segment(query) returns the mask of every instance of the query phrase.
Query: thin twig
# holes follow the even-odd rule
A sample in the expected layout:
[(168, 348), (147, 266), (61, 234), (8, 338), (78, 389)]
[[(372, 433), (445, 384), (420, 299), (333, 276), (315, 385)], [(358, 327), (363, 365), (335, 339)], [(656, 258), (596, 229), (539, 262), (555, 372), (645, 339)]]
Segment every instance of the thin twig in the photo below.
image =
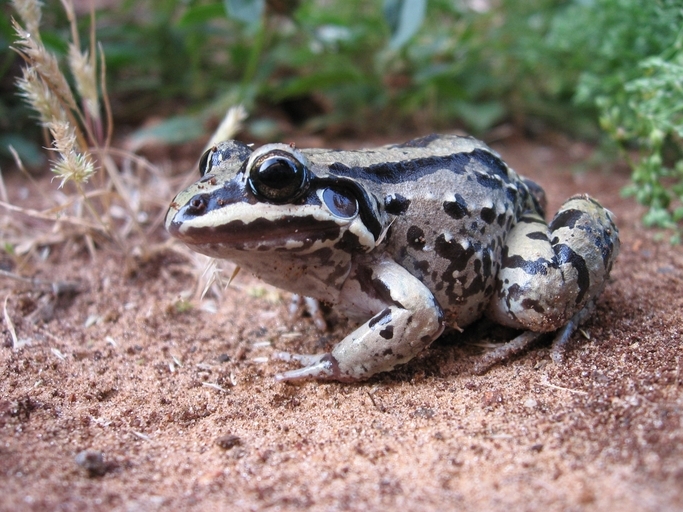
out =
[(584, 391), (559, 386), (549, 383), (546, 376), (543, 376), (543, 377), (539, 383), (544, 386), (555, 389), (560, 390), (566, 391), (571, 393), (583, 395), (588, 395), (588, 393)]
[(52, 293), (55, 295), (59, 295), (67, 293), (79, 293), (85, 290), (85, 285), (82, 283), (74, 281), (48, 281), (31, 278), (27, 278), (11, 272), (1, 269), (0, 270), (0, 277), (4, 277), (27, 284), (33, 288), (46, 293)]

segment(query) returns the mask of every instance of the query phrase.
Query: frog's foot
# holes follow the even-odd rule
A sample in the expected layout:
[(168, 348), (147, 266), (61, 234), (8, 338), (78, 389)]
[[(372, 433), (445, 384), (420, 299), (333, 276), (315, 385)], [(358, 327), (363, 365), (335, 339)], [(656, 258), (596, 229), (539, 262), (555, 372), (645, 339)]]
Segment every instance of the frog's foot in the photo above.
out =
[[(527, 350), (530, 346), (548, 333), (540, 332), (526, 331), (521, 334), (510, 341), (485, 354), (477, 364), (474, 369), (474, 373), (480, 375), (486, 373), (492, 366), (508, 360), (512, 357)], [(572, 335), (590, 316), (594, 309), (594, 304), (592, 301), (588, 304), (571, 318), (567, 324), (560, 329), (556, 331), (551, 350), (551, 358), (555, 364), (563, 364), (565, 353), (568, 342)]]
[(486, 373), (489, 369), (495, 365), (508, 360), (512, 357), (526, 350), (541, 337), (547, 333), (526, 331), (510, 341), (505, 343), (484, 355), (476, 365), (474, 369), (475, 374), (480, 375)]
[(595, 308), (594, 301), (591, 301), (580, 311), (573, 316), (567, 324), (556, 332), (551, 351), (551, 359), (557, 364), (563, 364), (567, 345), (571, 336), (591, 315)]
[(313, 298), (304, 296), (297, 294), (293, 294), (289, 309), (290, 317), (295, 318), (298, 316), (303, 316), (304, 313), (308, 313), (312, 319), (315, 326), (321, 332), (326, 331), (328, 326), (321, 309), (319, 301)]

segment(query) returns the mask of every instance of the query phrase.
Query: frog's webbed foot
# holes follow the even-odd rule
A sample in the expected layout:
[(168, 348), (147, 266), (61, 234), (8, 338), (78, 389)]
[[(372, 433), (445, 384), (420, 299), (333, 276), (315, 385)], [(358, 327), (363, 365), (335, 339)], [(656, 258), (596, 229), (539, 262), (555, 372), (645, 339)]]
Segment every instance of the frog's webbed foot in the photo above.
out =
[(290, 318), (295, 318), (298, 316), (303, 316), (304, 313), (308, 313), (312, 319), (315, 326), (321, 332), (326, 331), (328, 326), (323, 314), (319, 301), (316, 299), (297, 294), (293, 294), (289, 309)]
[[(525, 351), (533, 344), (549, 333), (543, 332), (526, 331), (516, 337), (484, 355), (475, 366), (474, 373), (480, 375), (486, 373), (489, 369), (495, 365), (508, 360), (514, 356)], [(563, 364), (567, 345), (572, 335), (590, 316), (594, 309), (594, 302), (591, 301), (581, 310), (572, 317), (567, 324), (555, 332), (551, 350), (551, 358), (555, 364)]]

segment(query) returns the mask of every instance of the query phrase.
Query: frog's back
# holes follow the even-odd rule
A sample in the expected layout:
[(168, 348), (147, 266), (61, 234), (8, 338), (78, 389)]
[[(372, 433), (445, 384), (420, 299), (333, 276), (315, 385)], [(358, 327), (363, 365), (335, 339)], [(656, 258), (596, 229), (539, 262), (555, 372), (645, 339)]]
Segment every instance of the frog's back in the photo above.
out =
[(419, 279), (434, 293), (451, 325), (465, 326), (480, 316), (493, 292), (495, 277), (499, 268), (506, 236), (524, 211), (535, 207), (525, 182), (482, 142), (469, 137), (445, 136), (429, 136), (400, 145), (386, 146), (370, 152), (363, 152), (354, 160), (353, 152), (344, 152), (344, 165), (327, 162), (334, 174), (350, 176), (363, 181), (364, 188), (372, 191), (382, 207), (385, 217), (383, 222), (387, 231), (381, 250), (387, 252), (402, 266)]

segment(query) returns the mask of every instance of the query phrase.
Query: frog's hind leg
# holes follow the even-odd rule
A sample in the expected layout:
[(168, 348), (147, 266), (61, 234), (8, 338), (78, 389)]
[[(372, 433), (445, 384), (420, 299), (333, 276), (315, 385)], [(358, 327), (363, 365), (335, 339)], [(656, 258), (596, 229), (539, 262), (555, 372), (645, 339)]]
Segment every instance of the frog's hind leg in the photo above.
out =
[[(595, 299), (603, 290), (619, 249), (618, 232), (611, 213), (586, 195), (571, 197), (562, 207), (548, 227), (537, 212), (527, 212), (510, 232), (503, 253), (495, 290), (487, 311), (487, 316), (498, 323), (511, 327), (541, 333), (562, 329), (556, 339), (553, 359), (561, 358), (560, 351), (575, 329), (590, 315)], [(528, 345), (540, 337), (525, 333), (515, 340), (509, 350), (516, 353), (524, 342)]]

